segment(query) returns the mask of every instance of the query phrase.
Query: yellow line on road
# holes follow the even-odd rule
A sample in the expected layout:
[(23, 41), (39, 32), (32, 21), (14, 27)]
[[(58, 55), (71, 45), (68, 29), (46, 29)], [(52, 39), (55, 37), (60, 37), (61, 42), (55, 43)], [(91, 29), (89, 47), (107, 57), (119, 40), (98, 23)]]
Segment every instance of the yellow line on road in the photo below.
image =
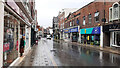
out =
[[(55, 67), (53, 68), (59, 68), (56, 66), (58, 66), (51, 55), (50, 55), (48, 51), (46, 51), (48, 55), (48, 56), (52, 62), (52, 63)], [(46, 45), (47, 50), (49, 50), (47, 46)]]

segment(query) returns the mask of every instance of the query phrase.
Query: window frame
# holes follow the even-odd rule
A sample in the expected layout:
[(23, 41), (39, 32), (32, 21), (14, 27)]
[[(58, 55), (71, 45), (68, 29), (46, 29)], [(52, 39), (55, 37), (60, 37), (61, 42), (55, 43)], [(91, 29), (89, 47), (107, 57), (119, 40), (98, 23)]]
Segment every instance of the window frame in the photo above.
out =
[[(95, 11), (94, 18), (94, 19), (97, 24), (100, 20), (99, 17), (100, 13), (98, 10), (96, 13)], [(95, 14), (96, 14), (98, 13), (98, 15), (96, 17)], [(97, 21), (97, 19), (98, 19), (98, 20)]]
[[(114, 3), (112, 6), (113, 10), (112, 11), (112, 19), (114, 20), (118, 20), (120, 16), (119, 17), (119, 7), (120, 9), (119, 4), (118, 2)], [(117, 10), (118, 14), (114, 14), (115, 10), (115, 9), (117, 9), (116, 12)], [(119, 6), (115, 8), (115, 5), (117, 5)], [(118, 15), (118, 17), (114, 16), (117, 15)]]
[(88, 23), (91, 24), (92, 22), (92, 14), (89, 14), (88, 17)]
[(86, 25), (85, 16), (83, 16), (83, 26), (85, 26)]

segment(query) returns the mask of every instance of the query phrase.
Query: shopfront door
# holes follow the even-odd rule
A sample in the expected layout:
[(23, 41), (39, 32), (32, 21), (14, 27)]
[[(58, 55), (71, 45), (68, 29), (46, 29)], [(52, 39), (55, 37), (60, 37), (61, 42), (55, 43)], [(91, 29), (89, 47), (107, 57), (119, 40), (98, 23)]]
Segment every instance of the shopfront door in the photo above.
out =
[(76, 33), (72, 33), (72, 42), (77, 42), (79, 37), (79, 33), (75, 32)]
[(116, 42), (119, 47), (120, 45), (120, 32), (116, 32)]

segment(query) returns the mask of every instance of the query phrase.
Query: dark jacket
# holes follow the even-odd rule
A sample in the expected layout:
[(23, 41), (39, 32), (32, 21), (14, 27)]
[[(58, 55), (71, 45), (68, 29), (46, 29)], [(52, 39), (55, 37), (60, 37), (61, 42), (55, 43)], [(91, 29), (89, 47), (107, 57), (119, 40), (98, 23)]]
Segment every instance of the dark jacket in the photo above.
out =
[(23, 47), (24, 49), (24, 39), (22, 38), (20, 42), (20, 48), (22, 48)]

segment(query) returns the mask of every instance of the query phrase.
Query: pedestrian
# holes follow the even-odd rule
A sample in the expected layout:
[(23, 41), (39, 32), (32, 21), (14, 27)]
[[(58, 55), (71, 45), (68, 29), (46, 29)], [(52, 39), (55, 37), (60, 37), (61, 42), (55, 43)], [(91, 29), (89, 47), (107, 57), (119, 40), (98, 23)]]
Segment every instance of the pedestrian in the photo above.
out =
[(25, 37), (23, 35), (20, 41), (20, 57), (22, 57), (24, 52), (25, 40), (24, 41)]

